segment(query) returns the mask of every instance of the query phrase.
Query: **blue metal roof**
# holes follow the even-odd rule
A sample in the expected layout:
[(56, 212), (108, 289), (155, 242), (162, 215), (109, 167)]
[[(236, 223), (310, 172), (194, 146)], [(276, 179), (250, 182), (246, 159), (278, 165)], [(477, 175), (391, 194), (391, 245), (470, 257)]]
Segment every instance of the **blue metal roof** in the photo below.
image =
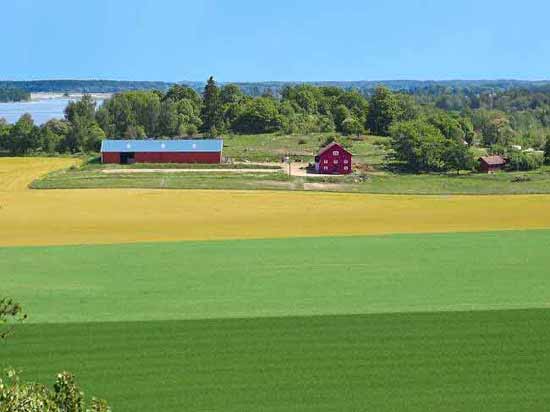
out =
[(192, 139), (170, 140), (155, 140), (151, 139), (143, 140), (111, 140), (107, 139), (102, 141), (101, 148), (101, 152), (222, 152), (223, 144), (223, 139)]

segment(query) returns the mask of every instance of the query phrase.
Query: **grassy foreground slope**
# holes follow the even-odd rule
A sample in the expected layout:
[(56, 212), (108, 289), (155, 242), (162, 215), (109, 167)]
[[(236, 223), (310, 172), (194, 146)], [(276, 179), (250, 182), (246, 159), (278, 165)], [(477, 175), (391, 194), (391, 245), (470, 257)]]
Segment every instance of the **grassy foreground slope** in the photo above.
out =
[(549, 251), (550, 231), (521, 231), (517, 232), (388, 236), (374, 237), (194, 242), (92, 246), (0, 248), (3, 294), (16, 296), (26, 307), (32, 322), (17, 328), (15, 337), (0, 346), (0, 368), (12, 365), (23, 369), (27, 378), (49, 382), (58, 370), (69, 369), (78, 375), (85, 390), (109, 399), (118, 412), (203, 410), (230, 411), (300, 411), (365, 410), (388, 411), (505, 411), (544, 410), (550, 400), (550, 309)]
[(33, 322), (126, 321), (184, 319), (297, 316), (391, 312), (501, 309), (549, 307), (550, 299), (550, 280), (547, 269), (550, 265), (550, 230), (509, 232), (336, 238), (165, 243), (122, 245), (19, 248), (0, 248), (2, 267), (2, 291), (25, 303)]
[(49, 382), (63, 368), (74, 371), (87, 391), (109, 399), (118, 412), (241, 411), (482, 411), (509, 412), (546, 410), (550, 401), (550, 311), (546, 310), (402, 314), (220, 320), (86, 323), (50, 325), (28, 325), (17, 330), (17, 337), (1, 347), (2, 359), (24, 368), (26, 376)]

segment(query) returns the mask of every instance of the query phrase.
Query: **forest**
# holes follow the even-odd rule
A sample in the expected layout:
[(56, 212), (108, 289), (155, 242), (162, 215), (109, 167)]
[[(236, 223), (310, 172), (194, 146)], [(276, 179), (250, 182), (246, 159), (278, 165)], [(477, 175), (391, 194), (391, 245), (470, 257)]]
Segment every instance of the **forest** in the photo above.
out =
[(420, 89), (395, 91), (381, 85), (366, 93), (358, 89), (347, 89), (336, 86), (317, 86), (309, 84), (285, 85), (276, 95), (270, 88), (257, 97), (246, 94), (238, 84), (218, 84), (211, 76), (199, 94), (193, 87), (175, 84), (165, 90), (132, 90), (117, 93), (98, 108), (89, 94), (67, 106), (64, 120), (52, 120), (38, 127), (29, 115), (24, 115), (14, 126), (0, 120), (0, 149), (15, 155), (34, 153), (64, 153), (97, 152), (102, 138), (133, 139), (170, 137), (194, 137), (270, 133), (305, 135), (322, 132), (359, 138), (365, 135), (387, 136), (391, 137), (392, 162), (405, 169), (417, 172), (431, 171), (468, 170), (474, 168), (475, 148), (483, 148), (489, 154), (502, 154), (510, 158), (510, 167), (516, 170), (526, 170), (540, 167), (550, 152), (550, 86), (543, 85), (533, 88), (480, 91), (476, 89), (446, 87), (440, 84), (429, 84)]
[[(306, 82), (291, 81), (255, 82), (233, 82), (246, 94), (254, 97), (258, 97), (267, 92), (279, 97), (283, 89), (288, 86), (296, 86), (306, 84), (319, 87), (336, 87), (347, 90), (356, 90), (365, 95), (370, 95), (379, 86), (384, 86), (394, 91), (402, 91), (415, 94), (426, 93), (432, 94), (447, 93), (458, 93), (462, 92), (478, 94), (492, 92), (500, 92), (514, 89), (535, 90), (544, 87), (550, 87), (550, 81), (494, 80), (450, 80), (438, 81), (430, 80), (426, 81), (412, 80), (385, 80), (381, 81), (328, 81)], [(18, 89), (32, 93), (114, 93), (132, 90), (159, 90), (164, 92), (176, 84), (189, 87), (200, 93), (204, 86), (203, 82), (193, 81), (170, 82), (158, 81), (90, 80), (59, 79), (59, 80), (0, 81), (0, 88)], [(224, 85), (228, 83), (220, 83)]]
[(30, 100), (30, 92), (25, 91), (21, 89), (9, 87), (0, 87), (0, 102), (8, 102), (25, 101)]

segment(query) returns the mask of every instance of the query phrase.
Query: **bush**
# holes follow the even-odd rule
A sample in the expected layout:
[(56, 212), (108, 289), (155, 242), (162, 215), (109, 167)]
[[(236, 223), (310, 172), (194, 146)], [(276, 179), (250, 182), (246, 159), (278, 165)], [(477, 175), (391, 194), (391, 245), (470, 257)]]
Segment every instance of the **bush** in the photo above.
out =
[(65, 372), (58, 374), (53, 390), (41, 384), (22, 382), (17, 372), (13, 370), (8, 370), (4, 379), (0, 379), (0, 412), (20, 411), (39, 412), (110, 412), (111, 410), (106, 402), (102, 400), (92, 399), (87, 408), (84, 396), (71, 374)]
[(336, 142), (336, 140), (334, 136), (329, 136), (321, 143), (320, 148), (322, 148), (326, 147), (332, 143)]
[(519, 175), (521, 176), (516, 176), (510, 181), (513, 183), (518, 183), (529, 182), (532, 180), (529, 176), (523, 175)]
[(508, 158), (507, 169), (511, 171), (524, 171), (535, 170), (539, 168), (543, 165), (544, 161), (543, 155), (537, 153), (533, 153), (521, 152), (511, 152)]

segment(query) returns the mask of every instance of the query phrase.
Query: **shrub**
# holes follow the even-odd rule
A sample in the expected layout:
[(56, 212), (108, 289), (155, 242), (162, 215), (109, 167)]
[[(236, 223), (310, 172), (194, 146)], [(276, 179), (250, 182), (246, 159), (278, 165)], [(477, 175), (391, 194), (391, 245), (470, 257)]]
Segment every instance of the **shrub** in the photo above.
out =
[(518, 152), (511, 152), (508, 158), (507, 169), (511, 171), (523, 171), (536, 170), (542, 166), (544, 162), (544, 157), (540, 154), (536, 153)]
[(83, 394), (71, 374), (65, 372), (58, 374), (53, 390), (41, 384), (22, 382), (17, 372), (13, 370), (6, 371), (4, 379), (0, 378), (0, 412), (6, 412), (17, 411), (40, 412), (110, 412), (111, 410), (105, 401), (93, 398), (87, 409)]
[(329, 136), (321, 143), (320, 148), (321, 148), (325, 147), (334, 142), (336, 142), (336, 138), (333, 136)]

